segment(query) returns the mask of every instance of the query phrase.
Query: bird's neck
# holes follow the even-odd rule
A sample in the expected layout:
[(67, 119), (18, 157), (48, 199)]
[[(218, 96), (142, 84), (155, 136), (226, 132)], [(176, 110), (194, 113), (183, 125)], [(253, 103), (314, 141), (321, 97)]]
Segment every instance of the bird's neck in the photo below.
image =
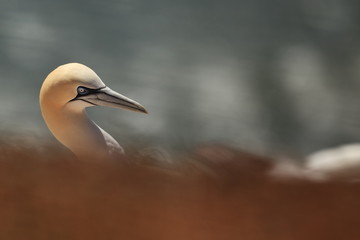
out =
[[(49, 128), (55, 137), (64, 145), (68, 148), (80, 159), (101, 159), (108, 158), (113, 148), (117, 148), (120, 149), (120, 145), (108, 134), (87, 117), (85, 110), (79, 111), (75, 111), (66, 108), (54, 109), (48, 112), (43, 112), (43, 116)], [(112, 144), (114, 146), (109, 146), (109, 141)]]

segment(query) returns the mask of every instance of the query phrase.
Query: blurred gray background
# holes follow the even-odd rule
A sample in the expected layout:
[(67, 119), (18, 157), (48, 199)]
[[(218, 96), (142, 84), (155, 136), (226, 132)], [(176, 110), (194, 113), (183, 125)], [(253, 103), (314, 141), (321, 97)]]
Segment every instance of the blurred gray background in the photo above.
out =
[(179, 150), (188, 150), (202, 143), (219, 142), (253, 151), (279, 153), (306, 154), (317, 149), (360, 140), (360, 1), (332, 0), (238, 0), (234, 1), (144, 0), (93, 1), (71, 0), (54, 1), (36, 0), (0, 0), (0, 133), (4, 136), (32, 136), (40, 141), (55, 141), (42, 121), (38, 103), (39, 88), (46, 75), (59, 65), (69, 62), (80, 62), (94, 69), (106, 84), (115, 90), (143, 104), (151, 114), (146, 115), (113, 109), (99, 108), (88, 109), (95, 121), (124, 145), (153, 145)]

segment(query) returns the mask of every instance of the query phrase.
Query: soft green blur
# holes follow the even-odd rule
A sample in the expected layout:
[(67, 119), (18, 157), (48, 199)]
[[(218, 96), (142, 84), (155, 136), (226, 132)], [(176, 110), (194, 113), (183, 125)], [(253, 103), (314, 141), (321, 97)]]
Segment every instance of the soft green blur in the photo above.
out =
[(143, 104), (151, 114), (146, 115), (112, 109), (93, 108), (88, 112), (98, 124), (125, 145), (155, 145), (177, 149), (189, 149), (201, 143), (219, 142), (246, 149), (265, 152), (306, 154), (316, 149), (360, 140), (360, 33), (360, 1), (326, 0), (313, 1), (307, 0), (279, 1), (257, 0), (192, 1), (138, 0), (95, 1), (65, 0), (61, 1), (27, 0), (8, 1), (0, 0), (0, 132), (4, 135), (30, 135), (54, 141), (41, 118), (38, 103), (38, 91), (45, 76), (57, 66), (69, 62), (80, 62), (92, 67), (109, 87)]

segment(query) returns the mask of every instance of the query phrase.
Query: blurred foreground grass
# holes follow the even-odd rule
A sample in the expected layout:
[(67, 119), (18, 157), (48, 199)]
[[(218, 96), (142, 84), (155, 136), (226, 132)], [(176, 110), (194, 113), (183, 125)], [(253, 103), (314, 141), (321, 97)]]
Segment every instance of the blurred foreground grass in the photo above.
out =
[(235, 150), (219, 146), (200, 147), (190, 154), (179, 158), (176, 163), (160, 166), (143, 157), (133, 154), (128, 154), (129, 167), (114, 163), (98, 162), (79, 162), (67, 153), (54, 148), (43, 151), (36, 151), (2, 144), (0, 162), (0, 239), (54, 239), (126, 239), (130, 240), (147, 239), (168, 240), (199, 239), (210, 240), (214, 239), (279, 240), (297, 240), (312, 239), (317, 240), (360, 239), (360, 183), (331, 180), (324, 182), (314, 182), (298, 178), (282, 180), (272, 177), (268, 173), (272, 166), (271, 160), (261, 158)]

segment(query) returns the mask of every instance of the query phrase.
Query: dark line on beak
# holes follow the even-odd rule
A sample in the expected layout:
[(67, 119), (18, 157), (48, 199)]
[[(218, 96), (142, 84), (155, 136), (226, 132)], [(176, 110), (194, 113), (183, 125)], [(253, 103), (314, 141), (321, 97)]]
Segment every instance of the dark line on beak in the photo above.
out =
[[(121, 99), (117, 98), (127, 104), (122, 104), (118, 102), (109, 101), (102, 99), (100, 100), (107, 102), (122, 106), (130, 108), (135, 110), (140, 111), (144, 113), (149, 113), (143, 108), (139, 108), (133, 103), (125, 99)], [(111, 95), (110, 95), (105, 92), (101, 92), (111, 97), (115, 97)]]
[(94, 105), (92, 106), (97, 106), (97, 104), (95, 104), (89, 101), (82, 99), (74, 99), (76, 100), (80, 100), (88, 103)]

